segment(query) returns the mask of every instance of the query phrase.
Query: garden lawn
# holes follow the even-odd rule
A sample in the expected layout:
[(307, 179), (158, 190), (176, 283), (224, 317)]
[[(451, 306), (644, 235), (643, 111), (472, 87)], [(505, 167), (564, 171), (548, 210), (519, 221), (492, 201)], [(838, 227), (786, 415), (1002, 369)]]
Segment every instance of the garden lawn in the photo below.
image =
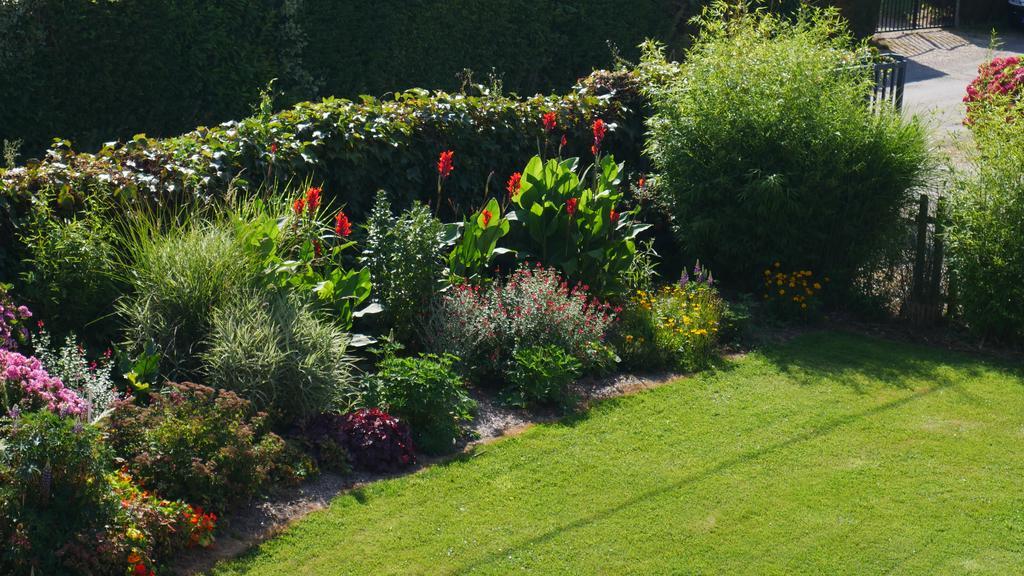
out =
[(605, 402), (573, 421), (535, 427), (521, 435), (478, 448), (464, 459), (348, 493), (242, 559), (220, 566), (214, 574), (286, 575), (391, 574), (685, 574), (1009, 574), (1024, 571), (1024, 374), (1021, 369), (937, 350), (843, 334), (811, 334), (728, 363), (711, 372), (630, 397)]

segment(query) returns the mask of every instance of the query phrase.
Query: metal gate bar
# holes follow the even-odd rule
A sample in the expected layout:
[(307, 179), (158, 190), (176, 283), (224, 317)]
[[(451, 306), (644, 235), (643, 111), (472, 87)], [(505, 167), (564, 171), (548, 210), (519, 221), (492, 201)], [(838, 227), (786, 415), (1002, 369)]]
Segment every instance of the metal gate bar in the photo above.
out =
[(957, 0), (882, 0), (877, 31), (881, 32), (911, 30), (926, 28), (950, 27), (955, 24), (956, 16)]

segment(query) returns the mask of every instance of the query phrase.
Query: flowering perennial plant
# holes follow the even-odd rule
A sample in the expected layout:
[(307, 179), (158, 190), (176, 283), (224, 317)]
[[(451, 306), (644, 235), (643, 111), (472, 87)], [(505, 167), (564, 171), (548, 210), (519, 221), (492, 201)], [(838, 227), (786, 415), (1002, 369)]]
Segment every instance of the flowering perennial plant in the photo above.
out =
[(617, 337), (620, 352), (628, 366), (639, 369), (662, 367), (681, 370), (698, 370), (707, 367), (712, 359), (720, 328), (724, 304), (713, 285), (711, 273), (700, 268), (699, 263), (691, 276), (686, 270), (678, 283), (663, 287), (654, 292), (636, 291), (623, 315), (623, 322), (618, 326)]
[(975, 121), (976, 117), (986, 105), (994, 104), (1014, 109), (1024, 95), (1024, 59), (1020, 56), (998, 57), (980, 66), (978, 75), (967, 88), (967, 93), (963, 100), (967, 106), (967, 116), (966, 123), (971, 124)]
[(509, 362), (514, 351), (521, 345), (533, 346), (556, 345), (589, 366), (595, 349), (592, 344), (602, 342), (616, 312), (611, 306), (590, 296), (587, 285), (570, 285), (557, 271), (538, 264), (531, 266), (524, 264), (505, 281), (499, 280), (488, 286), (458, 285), (441, 297), (426, 335), (430, 346), (440, 352), (450, 352), (460, 357), (464, 365), (472, 371), (490, 372), (501, 369)]
[(4, 285), (0, 285), (0, 349), (16, 350), (19, 345), (26, 344), (29, 338), (29, 332), (25, 322), (33, 316), (31, 312), (26, 306), (16, 306), (7, 293)]
[(113, 382), (112, 373), (113, 367), (112, 352), (109, 348), (97, 360), (89, 360), (83, 347), (76, 343), (74, 334), (69, 334), (63, 346), (58, 349), (51, 347), (50, 335), (45, 328), (41, 327), (34, 339), (34, 345), (38, 359), (45, 366), (53, 376), (57, 377), (69, 388), (86, 400), (90, 410), (85, 416), (88, 421), (95, 421), (112, 408), (117, 398), (117, 389)]
[(809, 270), (783, 271), (781, 263), (777, 261), (763, 271), (763, 278), (764, 287), (763, 298), (769, 305), (775, 313), (784, 316), (804, 316), (816, 312), (820, 309), (820, 294), (825, 284), (829, 284), (830, 278), (826, 277), (821, 280), (816, 279), (814, 273)]
[(5, 410), (14, 412), (28, 410), (45, 409), (61, 416), (83, 417), (89, 413), (90, 408), (89, 403), (78, 395), (74, 390), (67, 388), (61, 380), (50, 375), (37, 358), (24, 356), (16, 352), (0, 349), (0, 400)]

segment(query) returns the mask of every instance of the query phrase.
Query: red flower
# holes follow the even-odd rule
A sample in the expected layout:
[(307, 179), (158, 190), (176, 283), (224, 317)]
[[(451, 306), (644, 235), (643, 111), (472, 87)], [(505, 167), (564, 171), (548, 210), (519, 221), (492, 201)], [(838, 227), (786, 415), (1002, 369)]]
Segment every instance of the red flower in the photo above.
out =
[(134, 574), (141, 576), (145, 576), (148, 572), (147, 568), (144, 563), (139, 563), (134, 566)]
[(305, 199), (300, 197), (295, 200), (292, 205), (294, 213), (297, 215), (301, 215), (305, 208)]
[(315, 212), (320, 206), (320, 189), (315, 186), (311, 186), (306, 192), (306, 208), (308, 208), (310, 212)]
[(492, 213), (488, 210), (485, 209), (481, 211), (481, 216), (483, 217), (484, 227), (488, 226), (492, 218)]
[(276, 142), (272, 142), (270, 146), (270, 150), (272, 154), (276, 154), (278, 151), (278, 145)]
[(614, 209), (613, 208), (610, 212), (610, 221), (613, 223), (617, 223), (619, 220), (620, 216), (618, 212)]
[(561, 138), (560, 144), (560, 148), (564, 148), (567, 144), (567, 139), (566, 135), (563, 134)]
[(521, 180), (522, 176), (520, 172), (514, 172), (510, 177), (507, 184), (507, 189), (509, 193), (510, 197), (516, 196), (519, 192), (521, 188)]
[(566, 211), (569, 216), (574, 216), (577, 210), (578, 204), (578, 198), (569, 198), (566, 202)]
[(542, 120), (545, 131), (549, 133), (554, 131), (557, 126), (557, 121), (555, 112), (548, 112), (543, 115)]
[(439, 174), (441, 178), (448, 178), (453, 170), (454, 167), (453, 160), (454, 151), (449, 150), (447, 151), (441, 152), (437, 165), (438, 174)]
[(644, 177), (641, 177), (638, 182), (638, 188), (642, 188), (641, 189), (645, 187), (646, 181)]
[(314, 254), (316, 258), (322, 257), (323, 249), (322, 244), (319, 239), (315, 239), (313, 243), (314, 249)]
[(349, 219), (345, 213), (339, 210), (339, 211), (335, 218), (335, 231), (338, 236), (343, 237), (348, 237), (351, 233), (351, 224)]
[(606, 125), (601, 118), (594, 121), (592, 128), (594, 137), (594, 143), (592, 147), (592, 151), (596, 156), (599, 152), (603, 141), (605, 137), (607, 129)]

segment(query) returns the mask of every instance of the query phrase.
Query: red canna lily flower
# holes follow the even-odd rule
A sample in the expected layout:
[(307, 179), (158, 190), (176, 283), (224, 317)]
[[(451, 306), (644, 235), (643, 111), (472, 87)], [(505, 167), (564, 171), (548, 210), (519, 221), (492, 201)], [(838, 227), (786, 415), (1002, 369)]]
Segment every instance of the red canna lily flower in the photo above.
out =
[(315, 211), (320, 207), (322, 189), (318, 187), (311, 187), (306, 191), (305, 201), (307, 209), (311, 212)]
[(564, 148), (567, 144), (567, 139), (566, 135), (563, 134), (561, 138), (560, 144), (560, 148)]
[(594, 143), (592, 147), (592, 151), (595, 156), (600, 152), (601, 146), (606, 134), (607, 128), (602, 119), (598, 119), (594, 121), (592, 128), (594, 137)]
[(338, 236), (343, 237), (348, 237), (351, 233), (351, 224), (349, 219), (343, 211), (339, 210), (339, 211), (335, 218), (335, 231)]
[(301, 215), (305, 208), (305, 202), (304, 198), (298, 198), (292, 203), (293, 210), (296, 215)]
[(638, 182), (638, 188), (644, 188), (646, 183), (646, 179), (643, 177), (641, 177)]
[(453, 170), (454, 167), (453, 160), (454, 151), (449, 150), (441, 152), (437, 165), (438, 173), (442, 179), (448, 178)]
[(577, 210), (578, 204), (578, 198), (569, 198), (566, 202), (566, 212), (570, 217), (574, 216)]
[(557, 126), (557, 118), (555, 112), (548, 112), (543, 115), (542, 119), (544, 130), (549, 133), (553, 132)]
[(272, 154), (276, 154), (278, 151), (278, 145), (276, 142), (272, 142), (270, 146), (270, 150)]
[(614, 209), (613, 208), (610, 212), (610, 220), (612, 223), (616, 223), (619, 221), (620, 217), (619, 213)]
[(510, 198), (516, 196), (519, 192), (521, 188), (521, 180), (522, 176), (520, 172), (514, 172), (510, 177), (507, 184), (507, 189), (509, 193)]
[(483, 218), (484, 223), (484, 227), (488, 226), (493, 216), (491, 212), (485, 209), (481, 211), (481, 214)]

